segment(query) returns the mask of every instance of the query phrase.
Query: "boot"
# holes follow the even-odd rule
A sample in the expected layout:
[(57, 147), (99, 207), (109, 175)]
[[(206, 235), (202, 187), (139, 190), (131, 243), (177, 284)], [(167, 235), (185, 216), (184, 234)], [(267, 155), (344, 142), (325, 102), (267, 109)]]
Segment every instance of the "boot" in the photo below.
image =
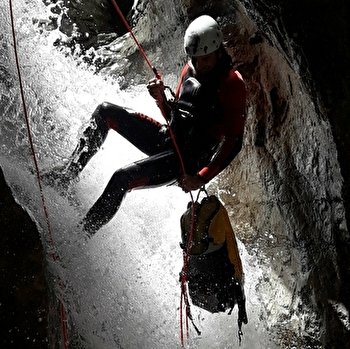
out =
[(79, 173), (83, 170), (89, 161), (96, 153), (100, 148), (106, 138), (108, 131), (106, 124), (101, 118), (98, 113), (98, 111), (96, 111), (91, 119), (90, 124), (83, 133), (83, 135), (67, 163), (61, 166), (57, 166), (47, 173), (42, 175), (41, 177), (44, 183), (51, 186), (60, 188), (64, 190), (67, 189), (71, 182), (78, 177)]

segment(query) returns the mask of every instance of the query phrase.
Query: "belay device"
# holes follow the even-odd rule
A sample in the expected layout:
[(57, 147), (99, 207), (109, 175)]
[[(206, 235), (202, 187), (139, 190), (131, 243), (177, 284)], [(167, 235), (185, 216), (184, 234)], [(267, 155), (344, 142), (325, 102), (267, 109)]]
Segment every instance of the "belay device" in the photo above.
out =
[(243, 271), (236, 240), (226, 209), (215, 195), (208, 196), (208, 193), (199, 203), (198, 199), (202, 188), (195, 203), (190, 202), (180, 221), (181, 225), (182, 239), (180, 246), (188, 256), (186, 270), (186, 279), (188, 286), (188, 293), (193, 304), (212, 313), (229, 311), (230, 315), (236, 303), (238, 306), (238, 333), (240, 342), (242, 335), (242, 323), (247, 324), (248, 322), (245, 305), (245, 298), (243, 286)]

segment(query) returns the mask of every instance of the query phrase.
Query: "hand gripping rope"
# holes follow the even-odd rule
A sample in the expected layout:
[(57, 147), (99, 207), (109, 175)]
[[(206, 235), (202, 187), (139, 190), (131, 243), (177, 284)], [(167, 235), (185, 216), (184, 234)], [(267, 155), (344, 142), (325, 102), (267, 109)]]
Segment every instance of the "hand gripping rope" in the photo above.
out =
[[(146, 54), (133, 32), (130, 26), (126, 20), (116, 1), (115, 0), (111, 0), (115, 8), (124, 24), (126, 28), (129, 32), (138, 48), (140, 53), (150, 69), (151, 69), (157, 79), (161, 79), (163, 77), (162, 76), (157, 70), (150, 62)], [(175, 137), (170, 127), (168, 118), (166, 113), (162, 106), (159, 103), (159, 107), (163, 116), (167, 123), (171, 138), (173, 142), (176, 151), (179, 157), (182, 170), (183, 173), (186, 173), (182, 157), (176, 142)]]
[[(192, 205), (192, 221), (190, 234), (189, 238), (189, 242), (186, 250), (184, 250), (183, 257), (184, 260), (183, 267), (181, 274), (181, 290), (180, 313), (180, 335), (182, 347), (184, 347), (184, 337), (183, 314), (183, 310), (185, 307), (186, 315), (186, 329), (187, 339), (189, 336), (189, 332), (188, 319), (191, 321), (197, 333), (201, 334), (199, 330), (194, 323), (190, 310), (190, 306), (189, 301), (186, 282), (187, 280), (187, 269), (189, 257), (189, 253), (192, 239), (193, 239), (195, 218), (194, 215), (194, 204), (195, 204), (192, 193), (191, 191), (190, 193)], [(156, 78), (161, 79), (161, 74), (157, 70), (150, 62), (147, 56), (142, 47), (139, 43), (132, 30), (125, 18), (116, 1), (117, 0), (111, 0), (115, 8), (124, 24), (126, 28), (129, 32), (136, 44), (138, 48), (140, 53), (149, 67), (155, 75)], [(169, 123), (167, 115), (162, 105), (159, 103), (158, 105), (165, 120), (167, 124), (170, 136), (172, 140), (175, 150), (176, 151), (181, 165), (182, 173), (185, 174), (186, 172), (183, 160), (174, 135)]]
[[(35, 150), (32, 136), (29, 122), (29, 118), (26, 105), (22, 80), (18, 55), (16, 40), (12, 2), (12, 0), (9, 0), (12, 33), (13, 39), (14, 53), (15, 57), (20, 89), (23, 108), (29, 142), (34, 163), (37, 180), (40, 192), (41, 199), (44, 213), (46, 221), (47, 229), (49, 234), (50, 242), (53, 251), (52, 256), (54, 261), (58, 261), (58, 256), (55, 251), (55, 245), (54, 241), (48, 212), (44, 195), (43, 193), (39, 169)], [(66, 315), (66, 311), (65, 307), (63, 303), (64, 295), (63, 289), (64, 287), (61, 279), (58, 277), (59, 290), (61, 292), (59, 301), (60, 303), (60, 311), (61, 323), (63, 342), (63, 348), (66, 349), (68, 348), (67, 321)]]

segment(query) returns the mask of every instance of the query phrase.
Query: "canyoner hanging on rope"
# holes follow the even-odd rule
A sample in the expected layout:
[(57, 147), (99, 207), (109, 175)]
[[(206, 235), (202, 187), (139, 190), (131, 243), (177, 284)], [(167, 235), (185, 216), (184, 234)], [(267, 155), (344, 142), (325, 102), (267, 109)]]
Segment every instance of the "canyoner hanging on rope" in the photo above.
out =
[[(242, 335), (242, 324), (248, 323), (245, 305), (244, 282), (244, 274), (235, 236), (226, 209), (215, 195), (208, 196), (204, 188), (206, 195), (202, 200), (198, 202), (200, 191), (194, 205), (190, 201), (187, 209), (180, 219), (182, 238), (181, 247), (188, 256), (186, 268), (182, 270), (181, 278), (186, 275), (185, 279), (187, 283), (189, 296), (193, 304), (212, 313), (232, 311), (237, 303), (238, 309), (238, 333), (240, 342)], [(187, 312), (191, 314), (188, 308)]]
[[(231, 311), (238, 304), (238, 332), (240, 342), (242, 336), (241, 325), (247, 322), (243, 284), (243, 272), (235, 238), (226, 210), (216, 197), (205, 198), (201, 203), (193, 201), (192, 190), (197, 190), (223, 170), (241, 150), (244, 127), (246, 92), (244, 83), (240, 74), (233, 69), (232, 59), (222, 46), (222, 33), (216, 21), (209, 16), (203, 15), (194, 20), (187, 29), (184, 38), (184, 49), (191, 59), (184, 68), (175, 95), (174, 101), (168, 101), (163, 91), (162, 98), (154, 97), (167, 123), (168, 134), (181, 163), (182, 176), (178, 182), (183, 190), (190, 193), (191, 199), (188, 209), (181, 219), (183, 235), (183, 268), (181, 274), (180, 327), (181, 331), (181, 343), (184, 348), (184, 320), (189, 337), (188, 320), (191, 320), (198, 334), (201, 334), (193, 322), (190, 310), (189, 295), (193, 304), (212, 312)], [(111, 0), (148, 65), (156, 75), (152, 83), (158, 85), (161, 76), (150, 63), (115, 1)], [(185, 309), (185, 318), (182, 314)]]
[[(101, 147), (109, 131), (113, 129), (148, 156), (116, 170), (110, 179), (105, 189), (86, 214), (80, 224), (86, 235), (90, 238), (113, 218), (127, 193), (134, 189), (155, 187), (175, 183), (191, 196), (192, 206), (191, 226), (195, 226), (195, 204), (191, 191), (198, 190), (225, 169), (241, 150), (246, 112), (246, 88), (242, 77), (233, 67), (232, 59), (223, 45), (221, 30), (214, 19), (206, 15), (201, 16), (194, 20), (187, 29), (185, 34), (184, 47), (190, 59), (183, 68), (173, 100), (168, 100), (161, 76), (151, 64), (120, 10), (115, 0), (111, 0), (114, 5), (148, 65), (155, 75), (147, 84), (148, 93), (156, 102), (166, 121), (165, 125), (146, 115), (108, 102), (100, 103), (92, 114), (89, 124), (83, 132), (74, 151), (65, 164), (47, 173), (46, 178), (65, 188), (75, 179)], [(181, 280), (180, 320), (181, 324), (181, 341), (184, 346), (182, 321), (192, 320), (186, 288), (187, 282), (187, 271), (193, 260), (188, 247), (184, 255), (184, 263)], [(243, 289), (238, 297), (237, 279), (231, 279), (230, 284), (222, 283), (223, 287), (237, 291), (229, 292), (237, 297), (227, 300), (221, 291), (211, 291), (219, 300), (221, 310), (238, 303), (240, 307), (240, 322), (246, 322)], [(229, 261), (227, 276), (234, 268)], [(222, 242), (223, 246), (229, 243), (228, 239)], [(183, 318), (184, 308), (187, 314)], [(193, 235), (191, 230), (190, 241)]]

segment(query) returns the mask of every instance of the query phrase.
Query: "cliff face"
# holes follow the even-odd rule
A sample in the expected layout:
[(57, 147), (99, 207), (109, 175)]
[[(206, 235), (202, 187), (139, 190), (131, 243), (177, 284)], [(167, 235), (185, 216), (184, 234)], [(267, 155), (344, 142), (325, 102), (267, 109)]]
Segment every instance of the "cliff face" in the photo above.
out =
[[(151, 60), (173, 86), (185, 58), (182, 52), (182, 34), (190, 19), (201, 13), (206, 13), (219, 18), (227, 45), (237, 67), (246, 81), (248, 93), (248, 115), (244, 146), (239, 156), (210, 190), (218, 190), (230, 213), (238, 237), (245, 245), (250, 254), (255, 254), (267, 273), (256, 285), (262, 294), (272, 296), (261, 298), (267, 320), (276, 336), (276, 341), (283, 349), (295, 345), (301, 348), (312, 347), (340, 348), (349, 342), (349, 327), (346, 309), (350, 309), (349, 258), (348, 252), (350, 245), (346, 219), (349, 215), (349, 165), (346, 158), (349, 147), (349, 127), (346, 119), (349, 111), (348, 46), (349, 25), (345, 16), (347, 12), (343, 3), (288, 1), (235, 1), (168, 0), (157, 2), (138, 1), (129, 18), (135, 25), (135, 32)], [(111, 35), (116, 14), (108, 2), (92, 1), (81, 10), (79, 1), (71, 1), (63, 22), (51, 22), (67, 35), (69, 47), (74, 49), (76, 42), (84, 46), (84, 59), (94, 63), (99, 71), (117, 76), (121, 85), (143, 82), (149, 74), (130, 37)], [(61, 19), (62, 7), (46, 2)], [(125, 2), (125, 13), (133, 4)], [(73, 36), (72, 21), (78, 23)], [(100, 15), (91, 19), (92, 12)]]
[[(221, 190), (226, 189), (225, 201), (231, 204), (233, 222), (239, 222), (237, 229), (241, 232), (242, 238), (251, 249), (257, 252), (263, 263), (271, 267), (271, 274), (261, 281), (258, 287), (274, 289), (276, 293), (273, 299), (261, 299), (270, 314), (270, 324), (290, 339), (294, 336), (295, 344), (304, 345), (315, 338), (328, 347), (336, 347), (347, 341), (348, 331), (339, 320), (336, 304), (342, 303), (348, 307), (347, 298), (343, 292), (348, 292), (347, 275), (347, 256), (341, 263), (338, 256), (344, 254), (348, 238), (342, 192), (342, 179), (337, 156), (337, 151), (327, 113), (306, 65), (305, 58), (289, 39), (283, 27), (279, 11), (261, 3), (254, 7), (246, 1), (245, 6), (237, 7), (236, 15), (238, 26), (233, 45), (234, 55), (241, 63), (239, 67), (247, 81), (251, 118), (248, 123), (245, 147), (227, 177), (222, 176), (219, 186)], [(292, 293), (288, 302), (283, 295), (286, 290)], [(298, 320), (294, 324), (285, 322), (295, 316)], [(310, 311), (316, 315), (314, 319), (307, 316)]]
[(2, 171), (0, 169), (0, 185), (1, 189), (0, 204), (0, 219), (1, 233), (0, 237), (1, 247), (0, 261), (1, 269), (1, 302), (0, 314), (1, 334), (1, 344), (3, 348), (43, 348), (48, 347), (48, 335), (47, 331), (49, 310), (48, 293), (45, 277), (45, 268), (43, 248), (35, 225), (21, 206), (16, 203), (12, 196), (10, 188), (6, 184)]

